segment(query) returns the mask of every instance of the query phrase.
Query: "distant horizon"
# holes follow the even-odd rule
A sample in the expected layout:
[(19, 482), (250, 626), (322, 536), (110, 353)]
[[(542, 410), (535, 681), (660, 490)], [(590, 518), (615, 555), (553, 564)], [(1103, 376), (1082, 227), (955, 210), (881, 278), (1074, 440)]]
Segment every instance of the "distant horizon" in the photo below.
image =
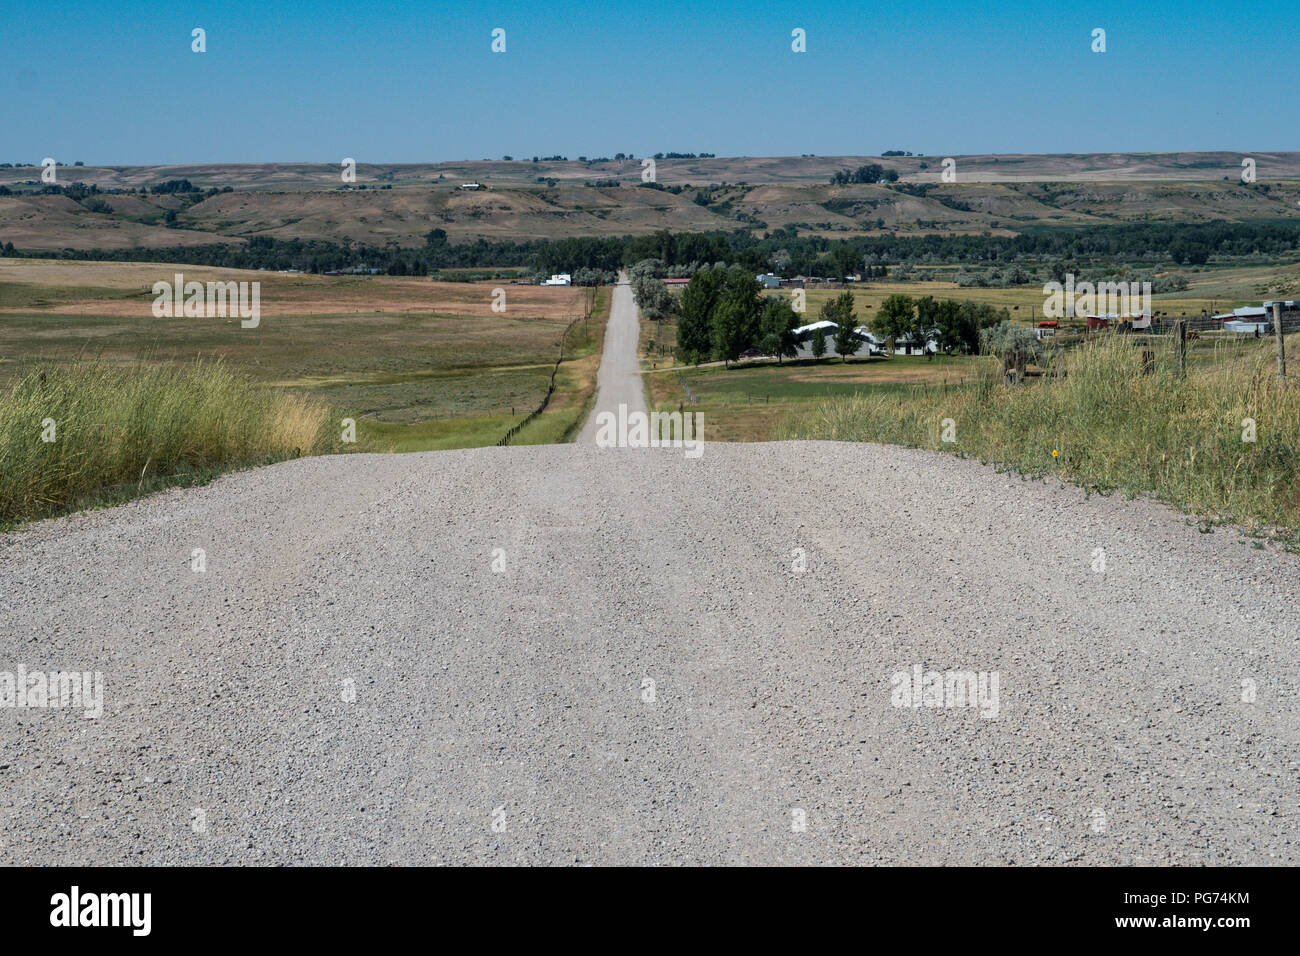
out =
[[(1099, 150), (1036, 152), (971, 152), (953, 151), (942, 153), (912, 152), (908, 155), (887, 155), (883, 153), (727, 154), (718, 153), (709, 156), (658, 158), (658, 162), (678, 162), (743, 160), (856, 159), (886, 160), (933, 159), (944, 157), (965, 158), (1024, 156), (1032, 157), (1163, 156), (1186, 154), (1225, 155), (1245, 157), (1272, 154), (1300, 154), (1299, 147), (1292, 149), (1255, 149), (1233, 148), (1149, 150)], [(338, 166), (341, 161), (334, 159), (281, 159), (270, 160), (256, 159), (232, 160), (194, 160), (155, 162), (111, 163), (57, 159), (58, 166), (104, 169), (199, 166), (258, 166), (291, 165)], [(498, 163), (533, 164), (531, 156), (463, 158), (451, 159), (377, 160), (355, 157), (358, 166), (398, 166), (451, 165), (463, 163)], [(563, 159), (539, 156), (537, 164), (565, 162), (634, 162), (655, 157), (656, 152), (626, 156), (621, 160), (602, 154), (581, 159), (576, 154), (565, 154)], [(39, 168), (41, 161), (24, 160), (25, 166), (19, 166), (0, 155), (0, 164), (11, 163), (10, 168)]]

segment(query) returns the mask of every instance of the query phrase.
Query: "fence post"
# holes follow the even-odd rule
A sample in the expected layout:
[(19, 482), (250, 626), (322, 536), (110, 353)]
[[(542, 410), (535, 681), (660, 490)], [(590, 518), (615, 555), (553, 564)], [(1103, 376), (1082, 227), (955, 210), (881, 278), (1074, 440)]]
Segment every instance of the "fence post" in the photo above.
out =
[(1173, 332), (1173, 343), (1176, 375), (1181, 376), (1185, 373), (1186, 351), (1186, 339), (1187, 323), (1181, 319), (1174, 323)]
[(1277, 359), (1278, 375), (1280, 386), (1286, 387), (1286, 367), (1284, 337), (1282, 325), (1282, 309), (1280, 301), (1273, 301), (1273, 315), (1277, 352)]

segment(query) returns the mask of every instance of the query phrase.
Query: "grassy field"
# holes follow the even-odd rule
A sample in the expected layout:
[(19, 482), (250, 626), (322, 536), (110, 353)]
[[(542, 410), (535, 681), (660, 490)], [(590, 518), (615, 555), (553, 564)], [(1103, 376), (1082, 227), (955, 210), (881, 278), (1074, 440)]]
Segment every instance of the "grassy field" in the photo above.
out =
[[(1183, 378), (1176, 376), (1169, 351), (1159, 350), (1153, 374), (1141, 374), (1140, 351), (1118, 336), (1101, 336), (1068, 354), (1065, 379), (1045, 378), (1017, 387), (999, 383), (995, 359), (982, 359), (985, 374), (961, 387), (914, 386), (893, 394), (871, 393), (819, 403), (787, 418), (777, 434), (783, 438), (877, 441), (953, 452), (1004, 465), (1026, 474), (1055, 476), (1096, 490), (1150, 494), (1212, 522), (1229, 521), (1282, 538), (1292, 550), (1300, 547), (1300, 387), (1279, 388), (1273, 347), (1268, 341), (1230, 349), (1209, 348)], [(943, 420), (953, 421), (955, 442), (942, 441)], [(1291, 336), (1287, 349), (1300, 348), (1300, 336)]]
[[(6, 524), (126, 498), (169, 485), (203, 482), (224, 470), (325, 451), (414, 451), (495, 445), (544, 400), (554, 369), (556, 387), (544, 412), (513, 438), (514, 445), (566, 441), (576, 433), (592, 400), (609, 304), (609, 290), (387, 278), (319, 277), (161, 265), (0, 259), (0, 521)], [(241, 328), (238, 318), (154, 318), (152, 282), (169, 281), (176, 271), (189, 280), (260, 281), (262, 318), (256, 328)], [(56, 441), (42, 441), (42, 421), (54, 421)], [(495, 289), (505, 291), (505, 312), (491, 310)], [(344, 442), (344, 418), (355, 421), (355, 442)]]
[(657, 371), (645, 375), (649, 399), (656, 408), (675, 408), (679, 405), (703, 413), (708, 441), (761, 441), (774, 439), (786, 417), (801, 407), (836, 397), (847, 397), (867, 391), (888, 396), (910, 384), (958, 383), (976, 373), (975, 360), (968, 357), (944, 356), (928, 359), (918, 356), (897, 356), (891, 359), (809, 360), (787, 360), (782, 366), (768, 360)]
[[(434, 283), (426, 279), (323, 277), (162, 265), (0, 259), (0, 385), (40, 368), (90, 362), (114, 368), (216, 358), (258, 383), (310, 395), (357, 422), (358, 445), (372, 449), (417, 450), (492, 444), (544, 398), (565, 327), (587, 312), (594, 290), (487, 283)], [(257, 329), (242, 329), (236, 319), (158, 319), (151, 315), (153, 281), (170, 280), (175, 271), (193, 280), (261, 281), (261, 320)], [(570, 339), (551, 418), (585, 401), (604, 327), (594, 317)], [(505, 313), (492, 312), (492, 292), (499, 287), (506, 293)]]
[[(491, 413), (459, 415), (455, 410), (436, 413), (432, 417), (406, 422), (394, 422), (379, 418), (366, 422), (364, 443), (368, 449), (401, 452), (495, 445), (512, 426), (539, 405), (545, 393), (555, 359), (559, 354), (559, 336), (556, 336), (549, 362), (526, 367), (508, 366), (481, 371), (472, 376), (442, 376), (421, 383), (435, 396), (443, 388), (442, 399), (449, 399), (453, 388), (471, 383), (476, 388), (495, 388), (501, 394), (515, 395), (525, 382), (529, 389), (527, 400), (512, 406), (510, 414)], [(579, 429), (592, 402), (610, 301), (610, 290), (601, 288), (594, 293), (591, 319), (574, 323), (565, 342), (564, 359), (556, 373), (556, 388), (545, 410), (510, 442), (516, 445), (569, 441)]]

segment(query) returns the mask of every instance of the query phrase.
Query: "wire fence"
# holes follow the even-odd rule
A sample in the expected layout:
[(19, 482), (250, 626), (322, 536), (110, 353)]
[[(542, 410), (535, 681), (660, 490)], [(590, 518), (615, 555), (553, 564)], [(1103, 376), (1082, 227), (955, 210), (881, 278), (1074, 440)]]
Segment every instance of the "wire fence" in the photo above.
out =
[(585, 315), (576, 317), (566, 327), (562, 335), (558, 357), (553, 367), (547, 391), (543, 399), (538, 406), (523, 419), (510, 428), (502, 438), (497, 442), (497, 446), (506, 446), (528, 425), (545, 411), (555, 390), (555, 381), (560, 366), (564, 359), (564, 352), (568, 336), (578, 322), (585, 321), (590, 318), (591, 303), (589, 299), (587, 306), (587, 311)]

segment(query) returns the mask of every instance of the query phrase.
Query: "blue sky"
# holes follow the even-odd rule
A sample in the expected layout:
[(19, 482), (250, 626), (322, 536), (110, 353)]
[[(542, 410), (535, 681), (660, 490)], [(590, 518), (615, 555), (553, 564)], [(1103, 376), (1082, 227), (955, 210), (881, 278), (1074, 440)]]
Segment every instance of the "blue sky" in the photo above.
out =
[[(408, 162), (529, 156), (706, 151), (722, 155), (874, 154), (893, 148), (932, 153), (1300, 149), (1300, 109), (1292, 60), (1300, 31), (1300, 3), (1107, 3), (924, 3), (571, 3), (240, 3), (65, 2), (52, 6), (24, 1), (8, 7), (0, 33), (0, 161), (76, 160), (110, 165), (237, 161)], [(190, 52), (190, 30), (207, 30), (207, 53)], [(807, 30), (807, 53), (791, 52), (791, 29)], [(506, 29), (506, 53), (489, 50), (494, 27)], [(1106, 29), (1107, 52), (1091, 52), (1091, 31)]]

